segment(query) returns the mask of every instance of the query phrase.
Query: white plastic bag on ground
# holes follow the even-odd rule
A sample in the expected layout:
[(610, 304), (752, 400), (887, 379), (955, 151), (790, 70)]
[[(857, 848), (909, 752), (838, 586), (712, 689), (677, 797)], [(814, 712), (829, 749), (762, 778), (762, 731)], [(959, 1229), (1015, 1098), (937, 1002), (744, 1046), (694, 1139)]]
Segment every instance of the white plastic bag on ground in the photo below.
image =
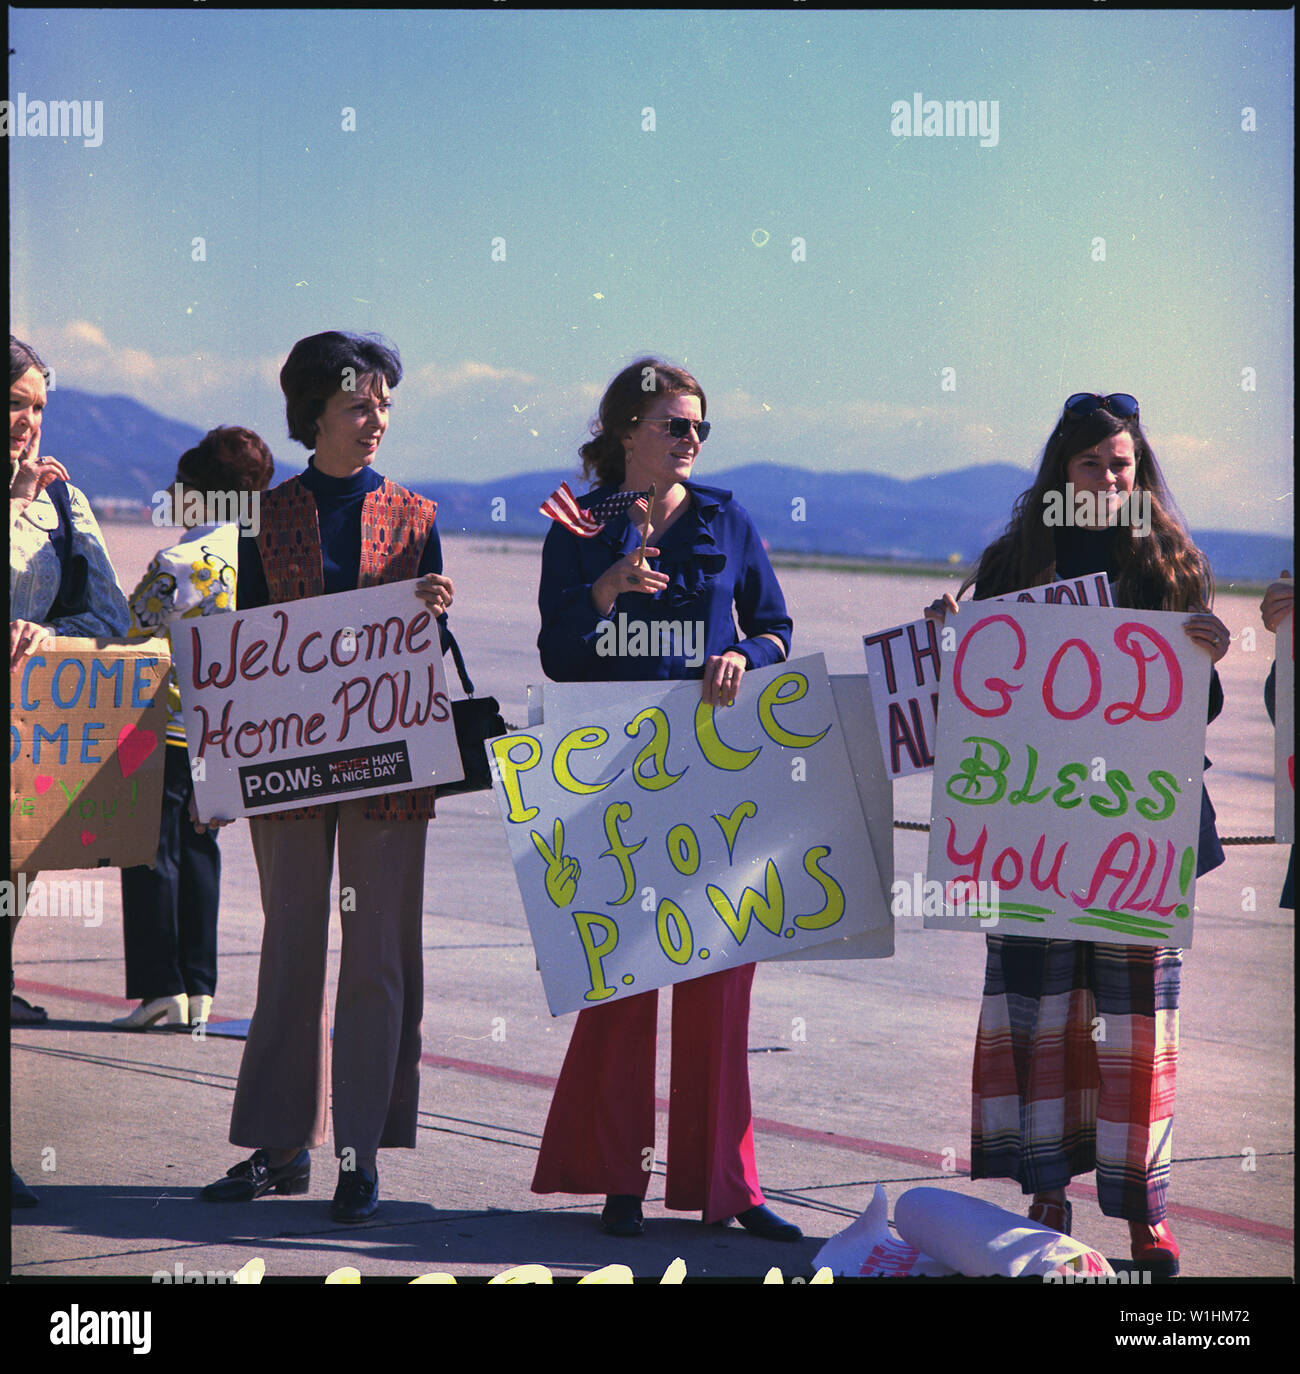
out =
[(987, 1202), (938, 1188), (914, 1188), (901, 1195), (895, 1209), (896, 1238), (889, 1230), (887, 1197), (882, 1186), (877, 1185), (871, 1204), (860, 1217), (825, 1243), (815, 1259), (815, 1267), (828, 1266), (836, 1276), (948, 1275), (1022, 1277), (1043, 1276), (1058, 1272), (1076, 1275), (1102, 1275), (1114, 1273), (1104, 1257), (1084, 1243)]

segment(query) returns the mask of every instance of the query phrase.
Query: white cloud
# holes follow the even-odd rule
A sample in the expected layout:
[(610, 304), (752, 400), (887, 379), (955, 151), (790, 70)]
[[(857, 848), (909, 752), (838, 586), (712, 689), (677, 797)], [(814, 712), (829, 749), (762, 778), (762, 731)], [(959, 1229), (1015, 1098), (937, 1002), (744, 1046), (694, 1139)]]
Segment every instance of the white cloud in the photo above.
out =
[(60, 384), (107, 394), (125, 394), (167, 415), (206, 414), (233, 392), (271, 385), (278, 396), (278, 377), (282, 358), (242, 359), (217, 358), (210, 354), (156, 355), (145, 350), (114, 343), (95, 322), (78, 319), (42, 335), (42, 356), (51, 360)]
[(470, 360), (466, 360), (452, 367), (429, 364), (404, 377), (409, 392), (414, 390), (419, 398), (446, 395), (485, 383), (504, 383), (527, 387), (536, 387), (538, 380), (537, 376), (513, 370), (498, 368), (486, 363)]

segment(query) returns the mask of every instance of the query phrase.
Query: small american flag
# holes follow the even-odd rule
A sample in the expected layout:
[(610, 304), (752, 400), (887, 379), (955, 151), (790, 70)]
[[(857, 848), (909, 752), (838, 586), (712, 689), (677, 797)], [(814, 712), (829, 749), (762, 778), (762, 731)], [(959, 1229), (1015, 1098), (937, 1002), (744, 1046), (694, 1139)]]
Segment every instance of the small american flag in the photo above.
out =
[(648, 493), (639, 491), (617, 492), (585, 509), (578, 504), (566, 483), (562, 484), (540, 507), (541, 513), (556, 521), (579, 537), (591, 538), (603, 529), (606, 522), (627, 511), (630, 506)]

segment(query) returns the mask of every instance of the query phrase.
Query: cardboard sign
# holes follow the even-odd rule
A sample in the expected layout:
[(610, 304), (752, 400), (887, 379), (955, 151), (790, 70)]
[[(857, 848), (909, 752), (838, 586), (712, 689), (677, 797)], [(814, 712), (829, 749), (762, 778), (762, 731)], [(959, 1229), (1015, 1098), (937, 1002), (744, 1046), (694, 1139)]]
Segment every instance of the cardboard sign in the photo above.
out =
[(406, 582), (181, 622), (173, 627), (172, 638), (199, 816), (203, 820), (262, 814), (308, 805), (399, 792), (464, 777), (447, 694), (436, 621)]
[(1294, 617), (1293, 612), (1278, 625), (1276, 636), (1275, 725), (1275, 838), (1278, 843), (1293, 843), (1295, 838), (1294, 759), (1295, 724)]
[(1184, 633), (1184, 614), (1081, 607), (1067, 616), (1045, 605), (979, 602), (949, 623), (956, 631), (952, 650), (945, 649), (932, 799), (924, 926), (933, 928), (1150, 945), (1190, 946), (1211, 656)]
[[(937, 639), (939, 627), (932, 621), (922, 620), (863, 636), (863, 641), (881, 748), (889, 778), (927, 771), (933, 766), (934, 723), (938, 712), (940, 664)], [(1109, 582), (1102, 573), (1008, 593), (990, 600), (1102, 606), (1112, 606)]]
[(152, 864), (158, 851), (167, 726), (166, 687), (170, 658), (166, 639), (137, 642), (58, 637), (47, 640), (11, 674), (11, 776), (10, 865), (17, 872)]
[(494, 785), (550, 1008), (555, 1015), (881, 927), (889, 918), (821, 655), (746, 673), (736, 707), (716, 710), (702, 703), (700, 682), (582, 685), (580, 715), (558, 707), (548, 685), (545, 723), (493, 740)]

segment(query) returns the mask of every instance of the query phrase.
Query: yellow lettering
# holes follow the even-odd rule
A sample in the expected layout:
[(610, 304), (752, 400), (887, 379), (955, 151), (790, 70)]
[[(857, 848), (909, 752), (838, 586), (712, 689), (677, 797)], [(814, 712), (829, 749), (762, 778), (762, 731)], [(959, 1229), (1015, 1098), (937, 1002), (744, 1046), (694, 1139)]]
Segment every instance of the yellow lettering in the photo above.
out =
[(756, 917), (762, 925), (774, 934), (781, 934), (784, 911), (784, 893), (775, 863), (769, 858), (765, 872), (766, 898), (761, 897), (754, 889), (746, 887), (741, 896), (739, 913), (735, 909), (726, 893), (714, 885), (707, 885), (706, 893), (715, 910), (729, 928), (739, 944), (743, 944), (749, 929), (751, 917)]
[[(790, 704), (801, 699), (807, 692), (807, 679), (799, 673), (789, 672), (775, 678), (764, 687), (758, 702), (758, 716), (765, 733), (778, 744), (795, 748), (806, 748), (822, 739), (830, 728), (830, 724), (814, 736), (791, 732), (777, 724), (774, 714), (774, 707), (779, 704)], [(784, 692), (787, 686), (793, 688), (792, 692)]]
[(807, 850), (803, 861), (804, 869), (823, 889), (826, 899), (823, 908), (817, 913), (794, 916), (794, 924), (802, 929), (813, 930), (824, 929), (838, 922), (846, 909), (843, 890), (837, 882), (820, 868), (820, 860), (830, 854), (828, 846), (820, 845)]
[(609, 905), (621, 905), (630, 900), (635, 892), (636, 883), (635, 874), (630, 859), (645, 843), (645, 839), (634, 845), (628, 845), (623, 841), (618, 829), (619, 822), (625, 822), (631, 819), (633, 809), (625, 802), (610, 803), (604, 814), (604, 829), (610, 847), (599, 857), (613, 857), (620, 866), (625, 886), (623, 894)]
[[(542, 746), (533, 736), (521, 734), (502, 738), (492, 741), (491, 746), (496, 767), (510, 804), (508, 819), (514, 823), (527, 822), (539, 814), (539, 808), (524, 806), (518, 775), (536, 766), (542, 756)], [(512, 749), (521, 742), (527, 746), (528, 754), (524, 760), (516, 761), (512, 756)]]
[(697, 742), (706, 759), (715, 767), (729, 771), (739, 771), (749, 766), (760, 753), (759, 747), (749, 751), (737, 751), (722, 742), (717, 732), (714, 708), (701, 698), (695, 713), (695, 731)]
[[(675, 775), (668, 772), (665, 761), (669, 740), (670, 728), (666, 714), (661, 708), (652, 706), (640, 712), (625, 728), (625, 732), (631, 739), (638, 735), (643, 721), (650, 721), (653, 728), (651, 738), (639, 753), (633, 765), (633, 776), (638, 785), (649, 790), (661, 790), (670, 786), (682, 776), (687, 769)], [(653, 763), (653, 771), (648, 775), (641, 772), (642, 763), (648, 760)]]
[(553, 1284), (553, 1278), (548, 1268), (539, 1264), (527, 1264), (512, 1268), (492, 1277), (489, 1281), (489, 1285), (498, 1284)]
[(666, 837), (666, 847), (670, 860), (677, 871), (685, 875), (692, 875), (698, 870), (700, 862), (700, 851), (697, 838), (690, 826), (684, 823), (679, 823), (671, 828)]
[(578, 1281), (579, 1285), (588, 1284), (632, 1284), (634, 1280), (633, 1273), (628, 1266), (621, 1264), (611, 1264), (583, 1277)]
[[(659, 903), (656, 915), (656, 929), (660, 946), (666, 956), (676, 964), (684, 965), (691, 959), (693, 952), (693, 936), (691, 928), (681, 908), (669, 899), (664, 899)], [(668, 919), (671, 915), (675, 934), (671, 937), (668, 930)]]
[(713, 818), (722, 830), (727, 846), (729, 863), (732, 859), (736, 837), (744, 820), (756, 816), (757, 808), (753, 801), (743, 801), (726, 817), (720, 814), (714, 814)]
[[(590, 989), (584, 996), (584, 1000), (595, 1002), (614, 996), (617, 990), (604, 981), (602, 960), (614, 951), (618, 943), (619, 933), (616, 923), (611, 919), (598, 913), (574, 911), (573, 916), (588, 965)], [(602, 927), (606, 937), (598, 943), (593, 932), (594, 927)]]
[(552, 763), (552, 771), (557, 783), (567, 791), (578, 794), (592, 794), (604, 789), (621, 775), (621, 770), (612, 777), (603, 782), (593, 784), (585, 783), (573, 776), (568, 761), (570, 753), (598, 748), (608, 741), (608, 733), (602, 726), (577, 728), (565, 735), (556, 748)]

